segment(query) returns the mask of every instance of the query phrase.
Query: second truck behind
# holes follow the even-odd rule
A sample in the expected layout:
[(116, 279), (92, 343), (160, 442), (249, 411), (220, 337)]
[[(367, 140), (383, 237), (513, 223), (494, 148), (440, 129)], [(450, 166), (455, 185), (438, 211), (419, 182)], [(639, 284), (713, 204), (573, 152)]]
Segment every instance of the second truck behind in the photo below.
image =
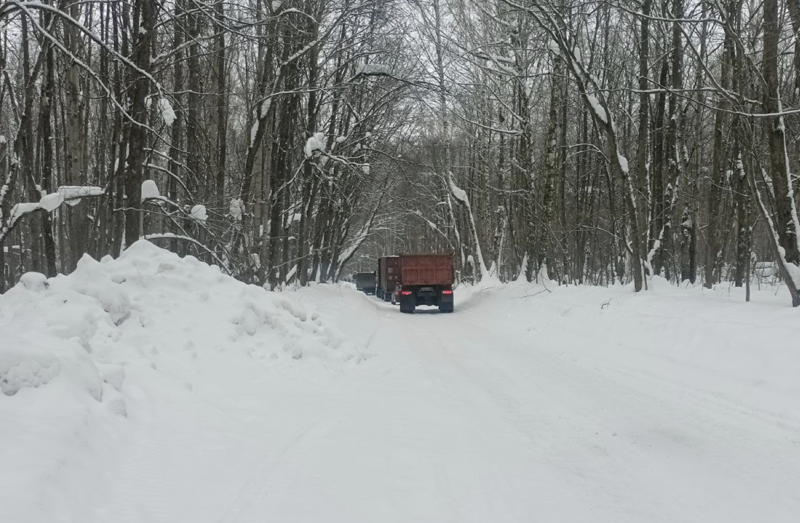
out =
[(396, 256), (386, 256), (378, 259), (378, 278), (376, 296), (386, 301), (391, 301), (393, 293), (397, 290), (400, 283), (400, 270), (399, 265), (400, 261), (400, 257)]

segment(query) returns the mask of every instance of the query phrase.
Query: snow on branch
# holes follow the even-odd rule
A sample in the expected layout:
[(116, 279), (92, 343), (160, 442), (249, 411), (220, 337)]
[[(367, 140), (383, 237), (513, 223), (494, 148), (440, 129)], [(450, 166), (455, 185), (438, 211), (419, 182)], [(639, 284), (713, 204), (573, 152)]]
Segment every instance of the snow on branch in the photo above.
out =
[(392, 76), (392, 69), (390, 66), (382, 64), (362, 64), (357, 67), (355, 74), (355, 76)]
[(23, 202), (15, 204), (10, 211), (7, 223), (3, 225), (3, 230), (0, 234), (0, 241), (4, 238), (7, 233), (12, 229), (20, 218), (35, 211), (42, 210), (46, 212), (52, 212), (65, 203), (72, 205), (77, 205), (83, 197), (95, 197), (105, 195), (105, 189), (100, 187), (86, 186), (61, 186), (54, 192), (50, 194), (43, 194), (39, 202)]
[(451, 192), (454, 198), (455, 198), (462, 203), (467, 206), (469, 206), (469, 200), (466, 192), (455, 184), (451, 176), (448, 176), (448, 180)]
[(143, 182), (141, 186), (141, 202), (150, 199), (157, 199), (161, 196), (158, 188), (156, 182), (148, 179)]
[(520, 72), (515, 68), (516, 62), (513, 58), (509, 58), (491, 53), (485, 53), (485, 52), (473, 50), (469, 52), (477, 59), (492, 63), (495, 67), (481, 66), (497, 74), (512, 76), (512, 77), (520, 75)]
[(452, 173), (448, 171), (447, 176), (447, 181), (451, 195), (462, 204), (466, 209), (473, 238), (475, 245), (476, 254), (478, 259), (480, 273), (482, 278), (488, 275), (488, 272), (482, 252), (477, 232), (477, 228), (471, 206), (469, 198), (466, 192), (455, 184)]
[(313, 134), (313, 136), (309, 137), (304, 148), (304, 153), (306, 158), (311, 158), (315, 152), (321, 153), (325, 151), (325, 136), (323, 132), (318, 132)]
[(609, 124), (608, 116), (604, 108), (601, 104), (599, 100), (594, 95), (586, 93), (586, 97), (588, 102), (595, 116), (599, 119), (605, 124)]
[(161, 97), (158, 101), (158, 108), (164, 122), (167, 126), (171, 127), (176, 119), (177, 117), (172, 106), (170, 102), (167, 98)]
[(194, 205), (191, 209), (190, 213), (190, 217), (194, 220), (201, 223), (206, 223), (208, 219), (207, 210), (204, 205), (198, 204), (199, 205)]

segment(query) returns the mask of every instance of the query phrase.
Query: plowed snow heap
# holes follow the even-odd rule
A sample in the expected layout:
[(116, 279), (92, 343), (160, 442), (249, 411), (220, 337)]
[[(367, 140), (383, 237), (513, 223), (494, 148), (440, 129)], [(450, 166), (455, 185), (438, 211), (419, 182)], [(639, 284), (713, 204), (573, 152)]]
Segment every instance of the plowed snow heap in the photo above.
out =
[(143, 363), (156, 368), (159, 353), (171, 356), (182, 354), (197, 358), (223, 351), (234, 351), (270, 365), (310, 358), (323, 366), (340, 365), (347, 360), (358, 360), (356, 353), (336, 330), (324, 324), (316, 312), (307, 310), (288, 297), (245, 284), (190, 256), (181, 258), (146, 241), (140, 241), (128, 248), (117, 261), (108, 256), (99, 262), (86, 255), (81, 259), (74, 274), (48, 279), (37, 273), (25, 274), (20, 283), (0, 298), (0, 389), (5, 396), (14, 396), (25, 389), (49, 387), (72, 392), (88, 392), (97, 402), (118, 396), (123, 383), (125, 366)]

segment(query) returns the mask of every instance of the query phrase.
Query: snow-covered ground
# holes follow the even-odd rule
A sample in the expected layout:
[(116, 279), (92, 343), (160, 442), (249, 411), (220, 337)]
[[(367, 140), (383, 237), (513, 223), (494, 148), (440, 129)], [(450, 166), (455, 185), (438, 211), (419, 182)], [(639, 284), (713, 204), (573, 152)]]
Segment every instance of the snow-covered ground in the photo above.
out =
[(83, 260), (75, 274), (47, 280), (31, 275), (0, 299), (0, 513), (3, 521), (26, 522), (477, 522), (795, 522), (800, 512), (800, 321), (785, 297), (756, 291), (753, 303), (745, 304), (737, 290), (680, 290), (656, 279), (653, 291), (635, 296), (627, 289), (490, 284), (456, 291), (456, 312), (445, 316), (422, 308), (410, 316), (347, 285), (322, 285), (277, 295), (237, 282), (194, 259), (182, 259), (141, 241), (116, 260)]

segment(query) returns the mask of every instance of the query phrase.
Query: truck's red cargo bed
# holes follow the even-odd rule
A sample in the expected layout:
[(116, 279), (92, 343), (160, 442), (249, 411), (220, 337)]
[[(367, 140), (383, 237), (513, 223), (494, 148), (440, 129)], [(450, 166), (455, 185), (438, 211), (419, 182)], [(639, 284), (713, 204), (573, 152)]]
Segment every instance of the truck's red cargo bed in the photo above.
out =
[(406, 286), (433, 285), (452, 285), (454, 281), (454, 273), (453, 256), (450, 254), (427, 254), (423, 255), (399, 255), (399, 261), (401, 278), (401, 285)]

